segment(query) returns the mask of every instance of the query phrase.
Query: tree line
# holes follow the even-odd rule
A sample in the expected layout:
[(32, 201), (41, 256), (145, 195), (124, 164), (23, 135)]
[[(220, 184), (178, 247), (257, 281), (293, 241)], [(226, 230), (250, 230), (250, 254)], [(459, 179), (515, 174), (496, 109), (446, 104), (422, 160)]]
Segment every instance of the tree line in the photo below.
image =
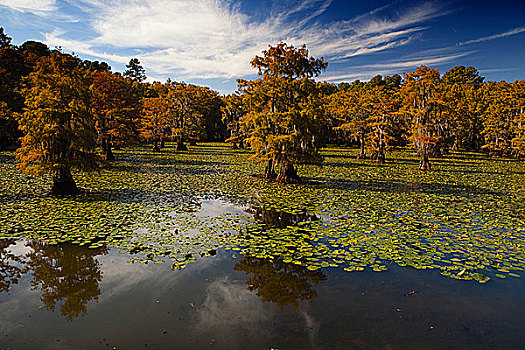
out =
[(329, 65), (324, 59), (310, 57), (306, 46), (296, 48), (283, 43), (271, 46), (250, 62), (260, 77), (252, 80), (239, 79), (237, 92), (223, 96), (209, 88), (175, 81), (147, 83), (144, 69), (136, 58), (131, 59), (124, 74), (113, 72), (106, 62), (84, 60), (32, 40), (16, 47), (0, 27), (0, 149), (16, 148), (20, 169), (27, 172), (53, 174), (52, 194), (73, 194), (79, 192), (71, 174), (72, 169), (95, 169), (105, 161), (114, 161), (113, 149), (140, 142), (151, 143), (154, 151), (161, 151), (166, 141), (176, 142), (176, 149), (182, 151), (199, 141), (222, 140), (232, 143), (233, 147), (250, 147), (253, 152), (252, 159), (267, 162), (263, 177), (289, 183), (302, 181), (294, 169), (297, 163), (322, 162), (319, 151), (327, 142), (360, 147), (358, 158), (371, 158), (380, 163), (385, 162), (389, 151), (395, 147), (412, 146), (420, 154), (420, 170), (431, 170), (430, 158), (443, 156), (452, 151), (466, 150), (486, 152), (495, 156), (525, 156), (525, 81), (505, 82), (485, 82), (474, 67), (456, 66), (441, 76), (438, 70), (422, 66), (402, 75), (375, 76), (370, 81), (334, 84), (315, 80)]
[(52, 194), (74, 194), (79, 192), (71, 173), (72, 169), (92, 170), (100, 167), (104, 161), (114, 161), (113, 149), (140, 142), (153, 143), (153, 151), (160, 151), (167, 139), (177, 141), (177, 150), (186, 150), (185, 142), (193, 143), (206, 140), (224, 140), (226, 129), (222, 121), (222, 100), (217, 92), (205, 87), (174, 81), (146, 83), (145, 71), (136, 58), (131, 59), (124, 73), (112, 72), (110, 66), (104, 62), (84, 60), (56, 49), (52, 50), (40, 42), (29, 41), (19, 46), (12, 45), (11, 40), (0, 27), (0, 149), (17, 148), (16, 156), (21, 170), (34, 174), (51, 173), (53, 177)]
[(265, 177), (287, 182), (300, 182), (293, 166), (294, 163), (319, 161), (319, 149), (325, 143), (352, 144), (360, 147), (358, 157), (362, 159), (369, 157), (383, 164), (390, 149), (401, 146), (412, 146), (420, 157), (419, 170), (431, 170), (430, 157), (442, 157), (452, 151), (481, 151), (497, 157), (508, 156), (521, 157), (525, 155), (525, 81), (505, 82), (485, 82), (474, 67), (455, 66), (441, 76), (438, 70), (421, 66), (408, 73), (383, 77), (378, 75), (366, 82), (357, 81), (335, 85), (313, 80), (328, 66), (324, 60), (310, 57), (305, 46), (298, 48), (281, 43), (264, 51), (262, 57), (256, 56), (251, 62), (261, 78), (252, 81), (238, 80), (240, 90), (225, 98), (225, 116), (231, 135), (228, 141), (239, 143), (245, 142), (255, 151), (254, 157), (267, 162)]

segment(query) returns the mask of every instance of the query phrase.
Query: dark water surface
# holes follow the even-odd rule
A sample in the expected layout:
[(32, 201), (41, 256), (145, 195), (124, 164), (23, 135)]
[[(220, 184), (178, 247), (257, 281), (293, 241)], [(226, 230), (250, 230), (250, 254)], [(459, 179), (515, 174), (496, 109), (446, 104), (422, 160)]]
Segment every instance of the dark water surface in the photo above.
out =
[(216, 256), (199, 259), (182, 271), (173, 271), (170, 264), (131, 264), (129, 254), (110, 249), (90, 249), (69, 244), (51, 246), (41, 243), (3, 240), (0, 264), (0, 348), (5, 349), (293, 349), (525, 349), (525, 278), (495, 279), (483, 284), (446, 278), (434, 270), (411, 270), (392, 264), (384, 272), (346, 272), (338, 268), (325, 268), (315, 271), (277, 260), (271, 261), (244, 257), (235, 252), (219, 250)]

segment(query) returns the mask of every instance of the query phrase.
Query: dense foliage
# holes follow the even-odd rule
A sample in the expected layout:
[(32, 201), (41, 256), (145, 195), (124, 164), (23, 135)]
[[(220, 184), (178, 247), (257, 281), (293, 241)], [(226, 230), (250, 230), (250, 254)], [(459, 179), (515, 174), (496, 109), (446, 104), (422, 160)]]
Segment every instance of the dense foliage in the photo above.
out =
[[(321, 98), (322, 94), (321, 90), (312, 77), (317, 76), (326, 68), (327, 64), (323, 59), (315, 59), (308, 56), (308, 51), (305, 46), (297, 49), (282, 43), (263, 51), (263, 57), (256, 56), (251, 62), (252, 66), (257, 69), (262, 78), (253, 81), (239, 80), (239, 87), (243, 95), (244, 105), (247, 111), (241, 123), (241, 127), (249, 136), (246, 141), (255, 153), (254, 158), (268, 161), (265, 177), (270, 179), (275, 177), (282, 182), (298, 182), (299, 178), (293, 166), (294, 163), (303, 159), (313, 159), (317, 158), (323, 113)], [(276, 175), (274, 169), (279, 169)]]
[(78, 60), (71, 56), (54, 52), (49, 56), (39, 60), (35, 70), (27, 78), (27, 88), (23, 91), (26, 98), (26, 107), (23, 113), (18, 115), (19, 128), (23, 133), (22, 144), (17, 153), (20, 169), (38, 174), (48, 172), (53, 173), (53, 184), (52, 193), (57, 194), (76, 194), (78, 190), (70, 172), (72, 168), (88, 169), (98, 167), (95, 153), (96, 135), (94, 117), (90, 111), (89, 76), (79, 67)]
[(154, 151), (161, 151), (166, 141), (177, 142), (177, 151), (187, 150), (187, 143), (193, 145), (200, 141), (225, 140), (232, 143), (234, 148), (248, 146), (253, 152), (252, 159), (265, 162), (264, 177), (284, 182), (301, 182), (296, 170), (298, 164), (320, 162), (319, 149), (328, 142), (361, 147), (357, 158), (364, 159), (370, 156), (379, 163), (387, 162), (389, 153), (396, 147), (412, 146), (420, 156), (419, 170), (431, 170), (431, 158), (443, 157), (452, 151), (477, 151), (500, 157), (523, 157), (525, 153), (525, 81), (505, 82), (485, 82), (474, 67), (455, 66), (441, 76), (437, 69), (422, 66), (402, 75), (375, 76), (368, 82), (357, 81), (336, 85), (313, 80), (328, 66), (324, 60), (310, 57), (305, 45), (298, 48), (282, 43), (270, 47), (250, 62), (260, 75), (254, 80), (239, 79), (239, 89), (234, 94), (223, 96), (206, 87), (172, 81), (146, 83), (146, 73), (139, 60), (132, 57), (124, 74), (111, 72), (111, 67), (105, 62), (82, 60), (34, 41), (28, 41), (19, 46), (12, 45), (10, 38), (0, 28), (0, 149), (19, 149), (20, 169), (27, 171), (55, 173), (53, 193), (75, 193), (77, 189), (69, 170), (73, 168), (97, 168), (101, 160), (114, 161), (113, 149), (141, 142), (152, 142)]

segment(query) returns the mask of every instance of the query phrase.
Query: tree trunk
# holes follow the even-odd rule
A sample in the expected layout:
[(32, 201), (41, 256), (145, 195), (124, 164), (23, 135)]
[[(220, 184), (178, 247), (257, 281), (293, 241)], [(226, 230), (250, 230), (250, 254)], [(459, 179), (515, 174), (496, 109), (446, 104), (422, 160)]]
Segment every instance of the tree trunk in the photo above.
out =
[(420, 161), (419, 168), (419, 170), (425, 171), (429, 170), (427, 171), (431, 170), (431, 166), (428, 157), (428, 156), (425, 152), (422, 157)]
[(274, 170), (273, 159), (269, 159), (267, 165), (265, 169), (264, 176), (265, 179), (272, 180), (278, 177)]
[(177, 143), (177, 145), (176, 150), (179, 151), (186, 151), (188, 150), (187, 147), (182, 140), (179, 140)]
[(237, 143), (233, 142), (232, 147), (232, 149), (236, 150), (237, 149), (238, 149)]
[(277, 181), (284, 183), (301, 183), (301, 180), (296, 171), (292, 163), (284, 161), (280, 163), (282, 164), (281, 165), (279, 173), (277, 177)]
[(362, 159), (366, 159), (365, 144), (364, 134), (361, 134), (360, 137), (360, 142), (361, 150), (360, 154), (357, 155), (357, 159), (359, 160)]
[(156, 140), (154, 141), (153, 150), (155, 152), (160, 152), (160, 148), (158, 144), (158, 141)]
[(74, 180), (71, 174), (69, 169), (65, 168), (61, 168), (53, 174), (53, 185), (51, 190), (51, 194), (56, 195), (74, 195), (79, 193), (80, 191), (76, 185)]
[(429, 153), (431, 157), (438, 158), (443, 158), (444, 155), (443, 150), (440, 146), (441, 145), (434, 145)]
[(107, 141), (105, 149), (105, 157), (106, 161), (115, 161), (115, 159), (114, 155), (112, 151), (112, 145), (110, 141)]
[(161, 138), (160, 145), (161, 150), (163, 148), (165, 148), (165, 143), (164, 139)]
[(239, 141), (239, 149), (244, 149), (244, 147), (245, 149), (244, 144), (242, 140), (240, 143)]
[(197, 142), (196, 141), (192, 139), (192, 141), (191, 139), (189, 145), (192, 146), (197, 146)]
[(459, 142), (458, 137), (455, 137), (455, 139), (453, 145), (451, 149), (452, 152), (456, 152), (459, 151), (460, 147), (459, 146)]
[(380, 151), (378, 151), (376, 159), (376, 162), (379, 164), (384, 164), (386, 160), (385, 161), (385, 156), (384, 152)]

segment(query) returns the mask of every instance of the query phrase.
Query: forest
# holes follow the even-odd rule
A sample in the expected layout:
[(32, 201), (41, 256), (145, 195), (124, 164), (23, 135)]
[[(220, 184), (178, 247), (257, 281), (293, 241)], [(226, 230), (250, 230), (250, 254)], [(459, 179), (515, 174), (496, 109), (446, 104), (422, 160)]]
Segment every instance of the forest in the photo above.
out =
[(177, 143), (176, 151), (183, 151), (198, 142), (226, 140), (235, 148), (251, 148), (253, 160), (265, 162), (264, 178), (287, 183), (301, 182), (295, 168), (297, 164), (322, 162), (319, 151), (324, 145), (331, 144), (359, 147), (358, 159), (370, 158), (378, 163), (385, 163), (392, 148), (412, 147), (420, 157), (419, 170), (431, 171), (431, 158), (439, 158), (454, 151), (482, 152), (495, 157), (523, 157), (525, 153), (525, 81), (505, 82), (486, 82), (474, 67), (456, 66), (441, 75), (437, 69), (421, 66), (407, 73), (386, 76), (376, 75), (367, 82), (357, 81), (335, 84), (315, 80), (329, 64), (323, 58), (311, 58), (305, 45), (299, 48), (282, 43), (270, 47), (250, 62), (260, 78), (252, 80), (238, 79), (238, 91), (225, 96), (206, 87), (169, 80), (165, 82), (146, 82), (146, 73), (139, 60), (132, 57), (124, 73), (113, 72), (106, 62), (84, 60), (33, 40), (16, 47), (1, 28), (0, 36), (0, 149), (17, 149), (20, 170), (31, 173), (51, 173), (53, 177), (52, 194), (74, 194), (79, 191), (71, 174), (72, 169), (92, 170), (114, 160), (113, 149), (140, 143), (150, 143), (154, 151), (160, 152), (169, 140)]

